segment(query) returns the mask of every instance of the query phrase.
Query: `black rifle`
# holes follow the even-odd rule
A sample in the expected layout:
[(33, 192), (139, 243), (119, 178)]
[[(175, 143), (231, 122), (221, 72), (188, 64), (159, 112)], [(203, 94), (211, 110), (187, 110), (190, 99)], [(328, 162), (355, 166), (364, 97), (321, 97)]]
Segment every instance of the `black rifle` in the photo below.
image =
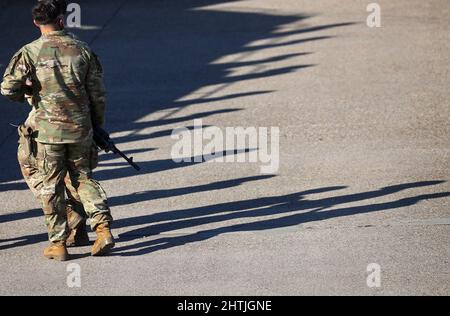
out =
[(122, 152), (117, 148), (113, 140), (111, 140), (110, 136), (106, 131), (99, 127), (95, 127), (94, 130), (94, 140), (98, 148), (103, 149), (106, 153), (110, 152), (114, 152), (112, 153), (119, 155), (129, 163), (132, 167), (138, 171), (142, 170), (141, 169), (137, 164), (133, 162), (133, 157), (129, 158)]

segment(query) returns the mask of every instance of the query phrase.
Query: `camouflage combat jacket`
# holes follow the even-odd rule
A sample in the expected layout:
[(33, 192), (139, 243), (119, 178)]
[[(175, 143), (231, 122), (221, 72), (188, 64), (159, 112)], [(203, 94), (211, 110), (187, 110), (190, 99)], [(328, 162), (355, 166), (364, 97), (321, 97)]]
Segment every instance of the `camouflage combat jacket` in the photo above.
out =
[(92, 137), (92, 124), (103, 126), (106, 101), (106, 95), (103, 80), (103, 73), (101, 65), (97, 57), (86, 44), (78, 40), (72, 35), (65, 31), (56, 31), (44, 35), (37, 40), (25, 46), (15, 54), (5, 72), (1, 86), (1, 93), (12, 101), (25, 102), (25, 83), (27, 78), (31, 78), (33, 85), (33, 95), (30, 102), (34, 108), (30, 114), (29, 120), (37, 131), (37, 141), (42, 143), (57, 144), (66, 144), (83, 142)]

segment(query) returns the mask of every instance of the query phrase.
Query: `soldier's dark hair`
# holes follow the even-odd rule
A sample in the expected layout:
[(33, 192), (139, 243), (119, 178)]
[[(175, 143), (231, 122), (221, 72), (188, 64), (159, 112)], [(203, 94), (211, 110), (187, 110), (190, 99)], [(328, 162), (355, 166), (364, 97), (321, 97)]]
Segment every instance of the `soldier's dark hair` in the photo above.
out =
[(39, 0), (37, 4), (33, 7), (32, 12), (33, 19), (40, 24), (44, 25), (51, 24), (55, 23), (59, 16), (64, 15), (67, 9), (67, 4), (65, 0)]

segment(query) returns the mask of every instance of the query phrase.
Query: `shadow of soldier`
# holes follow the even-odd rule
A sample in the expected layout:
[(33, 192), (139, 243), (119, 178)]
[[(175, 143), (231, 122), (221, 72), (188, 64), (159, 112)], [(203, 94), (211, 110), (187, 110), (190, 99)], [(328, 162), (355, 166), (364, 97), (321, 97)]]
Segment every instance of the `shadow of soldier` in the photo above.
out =
[[(275, 176), (256, 176), (250, 177), (217, 182), (200, 186), (196, 186), (166, 190), (161, 190), (142, 192), (129, 196), (114, 197), (110, 200), (113, 206), (124, 205), (157, 199), (167, 198), (201, 192), (208, 192), (226, 189), (239, 186), (246, 183), (273, 178)], [(5, 250), (43, 242), (48, 240), (48, 235), (44, 233), (42, 234), (28, 235), (5, 239), (0, 239), (0, 250)], [(12, 222), (35, 218), (41, 218), (43, 226), (43, 212), (39, 209), (35, 209), (29, 211), (23, 212), (0, 215), (0, 224), (7, 224)], [(124, 226), (130, 226), (134, 225), (126, 220), (119, 220), (115, 226), (117, 228)]]
[[(256, 219), (269, 216), (278, 216), (284, 213), (291, 214), (283, 217), (239, 224), (200, 231), (193, 234), (173, 237), (164, 237), (120, 247), (115, 249), (115, 255), (126, 256), (134, 256), (143, 255), (153, 252), (209, 239), (222, 234), (239, 232), (260, 231), (276, 229), (335, 218), (397, 209), (414, 205), (421, 201), (449, 197), (450, 192), (426, 194), (400, 199), (395, 201), (358, 206), (334, 208), (338, 205), (377, 198), (396, 193), (408, 189), (441, 184), (446, 181), (426, 181), (386, 187), (379, 190), (312, 200), (305, 199), (308, 195), (344, 189), (344, 186), (323, 188), (282, 196), (265, 198), (221, 204), (192, 209), (152, 215), (126, 220), (126, 224), (140, 225), (150, 220), (154, 222), (163, 221), (172, 221), (167, 223), (157, 224), (127, 232), (120, 235), (120, 242), (127, 243), (136, 239), (203, 225), (239, 219)], [(205, 217), (205, 216), (219, 213), (223, 214)], [(116, 224), (120, 226), (120, 221)]]

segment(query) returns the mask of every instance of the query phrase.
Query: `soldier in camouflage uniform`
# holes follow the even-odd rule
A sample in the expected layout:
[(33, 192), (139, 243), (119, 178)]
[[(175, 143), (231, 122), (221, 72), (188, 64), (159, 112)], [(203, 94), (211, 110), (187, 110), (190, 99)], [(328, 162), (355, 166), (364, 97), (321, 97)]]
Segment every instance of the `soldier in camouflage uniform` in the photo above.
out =
[[(40, 200), (41, 196), (41, 191), (43, 183), (43, 177), (38, 169), (37, 160), (42, 158), (42, 150), (40, 150), (37, 143), (33, 137), (33, 131), (37, 129), (31, 123), (34, 112), (32, 111), (24, 125), (19, 127), (19, 136), (20, 138), (18, 152), (18, 159), (20, 168), (23, 176), (27, 184), (37, 199)], [(66, 201), (66, 207), (69, 231), (69, 236), (65, 244), (70, 247), (81, 246), (85, 246), (89, 244), (89, 238), (86, 229), (86, 222), (87, 216), (79, 196), (75, 189), (70, 182), (70, 177), (66, 176), (65, 180), (68, 199)], [(65, 15), (67, 8), (67, 4), (65, 0), (53, 0), (59, 11), (60, 15)], [(98, 162), (98, 152), (95, 145), (92, 152), (92, 162), (91, 160), (92, 169), (96, 169)], [(33, 98), (32, 93), (24, 95), (29, 103), (33, 107)], [(32, 82), (27, 79), (26, 84), (32, 91)]]
[(25, 99), (27, 78), (31, 78), (33, 85), (32, 103), (33, 109), (29, 119), (30, 125), (35, 127), (34, 135), (41, 155), (37, 155), (37, 164), (43, 180), (40, 194), (51, 244), (43, 253), (48, 259), (67, 260), (68, 255), (65, 243), (68, 235), (64, 180), (67, 173), (91, 221), (92, 228), (97, 234), (97, 239), (92, 249), (92, 256), (107, 254), (115, 245), (110, 229), (112, 220), (105, 193), (99, 183), (92, 179), (91, 152), (93, 141), (93, 125), (103, 127), (106, 101), (101, 65), (97, 57), (85, 43), (80, 42), (64, 30), (64, 23), (55, 0), (42, 0), (33, 9), (33, 19), (42, 32), (41, 38), (25, 46), (15, 54), (5, 73), (1, 87), (1, 93), (13, 101), (23, 102)]

